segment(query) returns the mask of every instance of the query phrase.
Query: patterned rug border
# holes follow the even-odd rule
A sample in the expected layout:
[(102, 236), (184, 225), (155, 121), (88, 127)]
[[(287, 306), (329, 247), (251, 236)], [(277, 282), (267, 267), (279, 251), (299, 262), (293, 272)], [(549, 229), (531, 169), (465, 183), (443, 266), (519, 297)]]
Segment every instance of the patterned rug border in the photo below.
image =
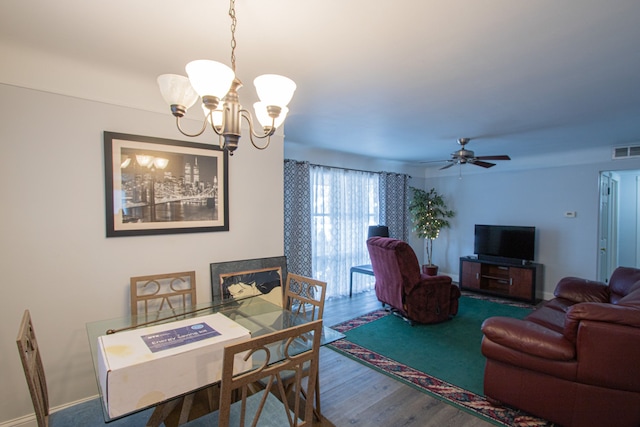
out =
[[(490, 404), (484, 396), (478, 395), (403, 364), (341, 338), (330, 345), (340, 352), (387, 375), (400, 380), (428, 394), (452, 404), (472, 414), (499, 425), (522, 427), (549, 427), (554, 425), (547, 421), (507, 407), (496, 407)], [(387, 316), (391, 313), (383, 309), (379, 309), (374, 311), (331, 327), (337, 331), (342, 333)], [(479, 296), (480, 299), (485, 299), (494, 302), (533, 308), (531, 305)], [(476, 299), (478, 295), (465, 295)]]

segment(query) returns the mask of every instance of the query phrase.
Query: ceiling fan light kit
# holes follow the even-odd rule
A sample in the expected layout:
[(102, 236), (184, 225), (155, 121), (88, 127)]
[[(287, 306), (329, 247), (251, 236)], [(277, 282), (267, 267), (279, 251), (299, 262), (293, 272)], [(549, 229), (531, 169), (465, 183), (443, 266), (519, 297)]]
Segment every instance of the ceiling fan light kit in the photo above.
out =
[(466, 148), (466, 145), (470, 142), (471, 138), (458, 138), (458, 144), (462, 147), (460, 150), (456, 151), (451, 154), (451, 159), (445, 161), (449, 163), (438, 170), (443, 170), (451, 167), (457, 164), (471, 164), (485, 168), (489, 168), (495, 166), (495, 163), (488, 162), (485, 160), (511, 160), (508, 155), (475, 156), (474, 152)]
[[(238, 145), (241, 134), (241, 119), (243, 118), (248, 122), (250, 139), (254, 147), (261, 150), (267, 148), (270, 142), (270, 138), (284, 121), (288, 112), (287, 104), (291, 101), (297, 85), (289, 78), (269, 73), (258, 77), (253, 81), (260, 101), (254, 104), (257, 119), (263, 128), (260, 132), (255, 130), (251, 113), (240, 105), (237, 91), (242, 87), (242, 83), (237, 77), (235, 71), (235, 49), (236, 45), (235, 32), (237, 22), (235, 10), (235, 0), (230, 0), (229, 15), (231, 19), (231, 67), (216, 61), (206, 60), (197, 60), (189, 62), (185, 68), (188, 77), (172, 74), (162, 74), (157, 80), (163, 98), (170, 106), (172, 115), (176, 118), (176, 126), (183, 135), (193, 137), (201, 135), (209, 125), (219, 137), (220, 147), (226, 149), (231, 156)], [(190, 107), (194, 105), (199, 96), (202, 101), (202, 108), (205, 115), (202, 127), (198, 132), (191, 134), (182, 129), (180, 121)], [(261, 146), (254, 143), (254, 138), (267, 138), (266, 143)]]

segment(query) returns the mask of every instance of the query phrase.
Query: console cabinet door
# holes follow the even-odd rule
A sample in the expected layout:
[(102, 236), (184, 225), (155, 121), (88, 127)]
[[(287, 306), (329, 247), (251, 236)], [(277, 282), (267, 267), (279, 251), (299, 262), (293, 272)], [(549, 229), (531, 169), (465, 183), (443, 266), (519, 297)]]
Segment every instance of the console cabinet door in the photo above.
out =
[(480, 282), (481, 264), (474, 262), (462, 261), (462, 268), (461, 287), (476, 289), (480, 289)]
[(532, 300), (535, 295), (532, 295), (533, 281), (533, 269), (511, 267), (509, 270), (510, 280), (509, 295), (514, 297)]

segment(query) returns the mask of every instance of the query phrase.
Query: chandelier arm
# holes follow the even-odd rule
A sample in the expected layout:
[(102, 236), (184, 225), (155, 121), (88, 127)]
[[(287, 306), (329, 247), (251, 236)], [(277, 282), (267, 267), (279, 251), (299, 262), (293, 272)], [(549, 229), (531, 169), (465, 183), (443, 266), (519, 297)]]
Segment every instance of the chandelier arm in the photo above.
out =
[(200, 131), (194, 134), (190, 134), (184, 131), (181, 126), (180, 123), (180, 117), (176, 117), (176, 125), (179, 131), (184, 135), (188, 137), (196, 137), (202, 134), (206, 129), (207, 123), (207, 119), (204, 120), (203, 125)]
[(254, 126), (252, 117), (250, 112), (243, 108), (240, 112), (242, 116), (246, 119), (249, 124), (251, 134), (257, 138), (263, 139), (271, 136), (275, 133), (276, 129), (275, 124), (275, 119), (272, 119), (272, 125), (268, 131), (266, 130), (263, 131), (263, 134), (259, 134), (254, 130)]
[[(274, 134), (276, 129), (272, 126), (270, 131), (266, 131), (261, 135), (255, 132), (252, 117), (248, 110), (242, 109), (240, 112), (242, 117), (248, 122), (250, 130), (249, 134), (251, 143), (256, 149), (263, 150), (269, 146), (270, 142), (270, 137)], [(268, 138), (264, 146), (260, 146), (255, 143), (254, 137), (261, 139)]]

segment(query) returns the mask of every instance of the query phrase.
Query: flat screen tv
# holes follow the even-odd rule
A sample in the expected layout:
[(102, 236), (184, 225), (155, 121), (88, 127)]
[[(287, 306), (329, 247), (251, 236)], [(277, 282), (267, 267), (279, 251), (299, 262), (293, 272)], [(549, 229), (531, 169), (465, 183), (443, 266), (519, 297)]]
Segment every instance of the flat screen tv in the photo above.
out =
[(534, 260), (535, 244), (535, 227), (525, 226), (483, 225), (475, 225), (474, 253), (481, 259), (502, 258), (507, 258), (515, 260), (528, 261)]

